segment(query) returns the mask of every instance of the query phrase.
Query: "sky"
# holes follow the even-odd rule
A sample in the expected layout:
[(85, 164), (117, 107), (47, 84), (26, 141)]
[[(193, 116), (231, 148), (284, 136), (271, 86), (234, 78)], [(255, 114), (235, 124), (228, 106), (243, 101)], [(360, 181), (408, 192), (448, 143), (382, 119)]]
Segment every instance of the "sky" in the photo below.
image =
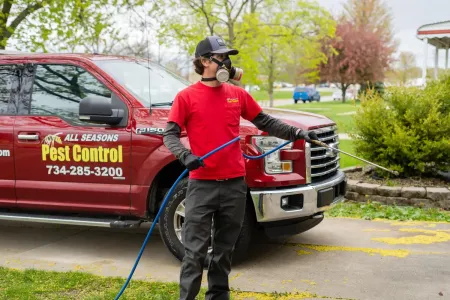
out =
[[(385, 0), (385, 2), (390, 9), (393, 17), (393, 22), (395, 37), (399, 41), (398, 52), (403, 51), (409, 51), (414, 53), (416, 57), (416, 64), (421, 68), (424, 60), (424, 42), (420, 40), (416, 37), (417, 29), (422, 25), (450, 20), (450, 0)], [(328, 9), (331, 13), (336, 14), (343, 10), (343, 0), (315, 0), (322, 6)], [(429, 44), (428, 49), (428, 58), (427, 63), (428, 67), (434, 67), (434, 58), (435, 48)], [(445, 50), (440, 50), (439, 59), (439, 67), (445, 67)]]

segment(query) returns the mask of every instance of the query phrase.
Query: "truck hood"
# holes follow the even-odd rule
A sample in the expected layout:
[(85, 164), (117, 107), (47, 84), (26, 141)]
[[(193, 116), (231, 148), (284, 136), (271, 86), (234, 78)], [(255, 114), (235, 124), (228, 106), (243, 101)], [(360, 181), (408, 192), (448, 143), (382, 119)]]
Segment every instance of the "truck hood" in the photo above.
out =
[[(264, 112), (269, 114), (274, 117), (279, 119), (288, 124), (305, 130), (309, 130), (327, 126), (335, 125), (335, 122), (324, 116), (306, 112), (297, 111), (272, 108), (263, 108)], [(138, 108), (133, 111), (135, 121), (134, 128), (136, 130), (158, 130), (165, 129), (170, 108), (152, 108), (152, 112), (147, 108)], [(256, 128), (253, 124), (245, 119), (241, 119), (241, 127)]]

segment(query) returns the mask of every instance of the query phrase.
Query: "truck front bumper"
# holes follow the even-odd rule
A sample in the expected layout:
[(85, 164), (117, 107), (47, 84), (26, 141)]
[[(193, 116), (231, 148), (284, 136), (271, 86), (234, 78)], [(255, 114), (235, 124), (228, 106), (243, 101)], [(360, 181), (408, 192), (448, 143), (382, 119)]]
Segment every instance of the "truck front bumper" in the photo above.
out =
[(270, 222), (309, 217), (326, 210), (331, 205), (344, 199), (346, 188), (346, 178), (344, 173), (338, 170), (336, 175), (321, 182), (294, 188), (259, 190), (251, 190), (250, 192), (255, 209), (257, 222)]

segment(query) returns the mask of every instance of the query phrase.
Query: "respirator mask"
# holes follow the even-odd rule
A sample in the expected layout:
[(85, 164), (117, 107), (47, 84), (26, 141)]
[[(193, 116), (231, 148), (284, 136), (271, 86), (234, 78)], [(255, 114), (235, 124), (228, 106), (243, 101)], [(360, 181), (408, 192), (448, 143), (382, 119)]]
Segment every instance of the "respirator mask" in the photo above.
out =
[(206, 79), (204, 78), (201, 80), (206, 81), (211, 81), (216, 80), (222, 83), (230, 80), (239, 81), (241, 80), (243, 74), (243, 70), (239, 68), (237, 68), (233, 66), (232, 65), (231, 59), (229, 57), (225, 58), (222, 62), (211, 56), (210, 60), (214, 62), (219, 65), (219, 66), (216, 72), (216, 77), (214, 78), (208, 78)]

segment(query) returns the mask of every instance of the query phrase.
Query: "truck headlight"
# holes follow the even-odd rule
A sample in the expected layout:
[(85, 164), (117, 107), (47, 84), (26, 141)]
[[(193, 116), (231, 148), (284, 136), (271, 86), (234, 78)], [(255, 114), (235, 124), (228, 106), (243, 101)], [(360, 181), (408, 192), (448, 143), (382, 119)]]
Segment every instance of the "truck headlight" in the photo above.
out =
[[(293, 170), (293, 166), (292, 161), (284, 160), (283, 162), (280, 158), (280, 150), (285, 149), (292, 149), (293, 145), (290, 143), (279, 150), (272, 153), (265, 157), (264, 160), (265, 172), (269, 174), (291, 173)], [(262, 154), (266, 153), (285, 142), (285, 140), (270, 136), (253, 136), (252, 139), (252, 143)]]

